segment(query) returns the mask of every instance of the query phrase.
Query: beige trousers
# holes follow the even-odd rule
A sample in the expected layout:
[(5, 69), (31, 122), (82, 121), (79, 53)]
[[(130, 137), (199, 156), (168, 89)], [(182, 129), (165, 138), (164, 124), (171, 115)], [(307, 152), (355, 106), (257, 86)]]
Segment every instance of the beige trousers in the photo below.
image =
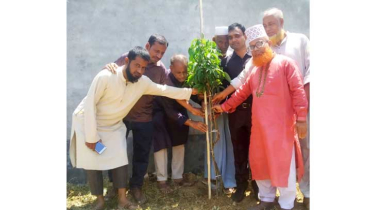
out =
[[(184, 163), (185, 145), (181, 145), (173, 147), (172, 148), (172, 161), (171, 165), (172, 171), (172, 179), (181, 179), (184, 171)], [(168, 158), (167, 149), (163, 149), (159, 151), (154, 153), (155, 168), (156, 168), (157, 181), (167, 181), (168, 175)]]

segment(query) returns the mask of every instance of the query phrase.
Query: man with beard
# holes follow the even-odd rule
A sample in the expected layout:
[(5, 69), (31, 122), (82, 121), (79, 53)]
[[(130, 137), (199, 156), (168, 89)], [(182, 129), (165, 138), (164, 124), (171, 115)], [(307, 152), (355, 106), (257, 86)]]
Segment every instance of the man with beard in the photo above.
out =
[[(236, 186), (235, 173), (234, 154), (229, 127), (228, 113), (224, 113), (216, 118), (217, 125), (220, 136), (219, 141), (215, 144), (214, 148), (215, 160), (217, 164), (223, 182), (224, 188), (224, 192), (227, 194), (231, 194)], [(221, 67), (225, 66), (227, 58), (226, 53), (228, 49), (229, 45), (228, 36), (228, 26), (221, 26), (219, 27), (215, 27), (215, 35), (212, 40), (217, 44), (217, 48), (220, 50), (223, 55), (220, 57), (221, 61)], [(211, 179), (214, 180), (216, 179), (216, 174), (214, 168), (215, 167), (211, 167)], [(207, 161), (204, 161), (205, 171), (205, 179), (208, 175), (207, 165)], [(213, 165), (213, 163), (210, 164)]]
[[(309, 73), (310, 75), (309, 62), (309, 39), (305, 35), (297, 33), (286, 32), (283, 28), (284, 22), (283, 16), (283, 12), (276, 8), (270, 8), (264, 12), (263, 19), (263, 24), (267, 34), (271, 42), (272, 48), (277, 54), (284, 55), (291, 58), (295, 61), (299, 68), (303, 77), (304, 85), (309, 104), (310, 104), (309, 92), (310, 84)], [(299, 185), (300, 189), (304, 196), (304, 205), (309, 209), (309, 166), (309, 153), (310, 155), (309, 146), (309, 131), (308, 134), (300, 143), (302, 149), (305, 173)], [(309, 111), (308, 113), (307, 122), (309, 127)]]
[[(133, 150), (132, 171), (132, 175), (130, 181), (130, 193), (139, 204), (142, 204), (146, 202), (146, 198), (142, 190), (145, 175), (147, 171), (150, 151), (151, 150), (153, 126), (152, 120), (153, 102), (154, 96), (146, 95), (141, 97), (131, 110), (124, 120), (128, 131), (132, 130), (133, 136)], [(157, 34), (150, 35), (150, 37), (145, 47), (149, 53), (150, 57), (150, 61), (145, 70), (144, 75), (146, 76), (154, 82), (160, 84), (165, 84), (166, 74), (166, 68), (161, 60), (168, 46), (168, 43), (164, 36)], [(107, 65), (106, 68), (113, 71), (117, 67), (123, 65), (126, 57), (127, 57), (127, 52), (115, 61), (115, 65)], [(108, 198), (113, 197), (116, 191), (114, 188), (110, 190), (109, 189)], [(111, 178), (111, 174), (109, 174), (110, 180)]]
[[(291, 58), (295, 61), (302, 75), (304, 83), (304, 88), (309, 102), (310, 98), (309, 96), (310, 82), (309, 75), (310, 71), (309, 46), (309, 41), (307, 37), (302, 34), (286, 32), (283, 28), (284, 20), (282, 11), (276, 8), (270, 8), (264, 12), (263, 19), (263, 24), (270, 41), (272, 50), (278, 54), (281, 54)], [(305, 173), (299, 185), (300, 189), (304, 195), (304, 205), (309, 209), (309, 142), (309, 131), (308, 134), (302, 142), (301, 140), (301, 146), (303, 154), (303, 158), (305, 169)], [(252, 62), (248, 62), (244, 70), (236, 78), (231, 81), (230, 85), (223, 91), (215, 96), (214, 101), (220, 101), (240, 87), (246, 80), (253, 67)], [(309, 113), (308, 111), (307, 123), (309, 127)]]
[[(157, 186), (162, 193), (168, 193), (172, 191), (170, 187), (167, 183), (168, 175), (168, 148), (171, 148), (172, 152), (172, 158), (171, 167), (172, 173), (171, 177), (175, 185), (180, 186), (190, 186), (194, 183), (183, 180), (185, 149), (185, 145), (188, 139), (189, 127), (191, 127), (205, 133), (207, 129), (205, 123), (189, 119), (186, 109), (175, 100), (160, 96), (155, 98), (154, 102), (153, 117), (154, 132), (153, 134), (154, 157), (157, 179)], [(187, 70), (188, 60), (186, 56), (179, 54), (173, 55), (170, 61), (170, 69), (167, 73), (166, 84), (175, 87), (182, 87), (187, 77)]]
[[(240, 104), (236, 110), (228, 115), (229, 121), (229, 128), (234, 152), (235, 176), (237, 188), (235, 192), (232, 196), (232, 200), (236, 202), (240, 202), (244, 199), (246, 190), (248, 186), (250, 171), (248, 159), (248, 150), (250, 142), (249, 141), (251, 133), (251, 120), (250, 122), (251, 114), (252, 96), (250, 96)], [(230, 78), (234, 78), (240, 74), (251, 57), (247, 52), (246, 45), (245, 27), (238, 23), (233, 23), (228, 28), (229, 45), (235, 51), (228, 57), (223, 69), (223, 70), (229, 74)], [(256, 182), (252, 181), (252, 187), (255, 192), (253, 194), (257, 194), (257, 187)]]
[[(116, 69), (115, 75), (105, 69), (99, 72), (93, 81), (86, 96), (74, 111), (72, 119), (72, 127), (70, 147), (70, 158), (73, 166), (77, 168), (82, 168), (86, 170), (87, 177), (92, 195), (97, 195), (97, 205), (92, 209), (104, 209), (103, 185), (102, 170), (111, 170), (113, 176), (114, 186), (118, 191), (118, 206), (121, 210), (122, 208), (136, 209), (137, 207), (127, 200), (126, 196), (127, 166), (128, 162), (126, 144), (126, 127), (122, 120), (129, 112), (139, 98), (144, 94), (155, 95), (161, 95), (178, 99), (188, 99), (193, 91), (195, 95), (197, 90), (175, 88), (156, 84), (152, 82), (149, 78), (142, 76), (150, 59), (148, 52), (143, 47), (134, 47), (125, 59), (124, 66)], [(106, 146), (106, 150), (101, 154), (96, 153), (95, 149), (97, 142), (101, 142)]]
[(277, 55), (271, 50), (269, 40), (264, 29), (263, 25), (259, 24), (247, 29), (246, 33), (249, 43), (249, 47), (252, 52), (254, 67), (249, 76), (247, 81), (237, 90), (231, 98), (221, 105), (215, 105), (214, 108), (216, 112), (233, 112), (237, 106), (243, 102), (249, 95), (253, 94), (252, 121), (252, 130), (249, 157), (251, 164), (253, 178), (258, 184), (261, 203), (259, 205), (249, 208), (249, 210), (271, 209), (275, 206), (274, 201), (277, 187), (280, 192), (279, 203), (282, 209), (293, 209), (296, 195), (296, 178), (301, 179), (304, 171), (303, 166), (301, 150), (299, 140), (305, 138), (307, 131), (307, 125), (306, 120), (308, 104), (303, 84), (302, 76), (295, 62), (291, 59), (282, 55)]

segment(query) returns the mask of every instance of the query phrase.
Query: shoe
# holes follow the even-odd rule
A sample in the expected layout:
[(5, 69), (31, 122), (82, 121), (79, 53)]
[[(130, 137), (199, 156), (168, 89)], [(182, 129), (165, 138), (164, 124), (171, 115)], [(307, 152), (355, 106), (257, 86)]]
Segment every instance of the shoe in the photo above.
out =
[(310, 206), (309, 207), (310, 203), (309, 205), (310, 201), (310, 198), (304, 197), (303, 202), (303, 204), (306, 208), (307, 209), (309, 210)]
[(130, 191), (130, 193), (133, 197), (140, 205), (146, 203), (147, 200), (144, 194), (143, 194), (141, 189), (137, 187), (133, 188), (131, 188)]
[(234, 194), (232, 194), (232, 197), (231, 197), (233, 201), (238, 203), (242, 201), (243, 200), (245, 196), (245, 192), (248, 186), (248, 182), (245, 182), (239, 185), (237, 185), (237, 188)]
[(253, 207), (248, 208), (248, 210), (273, 210), (275, 206), (275, 203), (273, 202), (267, 202), (261, 201), (260, 204), (259, 204), (255, 206), (251, 206)]

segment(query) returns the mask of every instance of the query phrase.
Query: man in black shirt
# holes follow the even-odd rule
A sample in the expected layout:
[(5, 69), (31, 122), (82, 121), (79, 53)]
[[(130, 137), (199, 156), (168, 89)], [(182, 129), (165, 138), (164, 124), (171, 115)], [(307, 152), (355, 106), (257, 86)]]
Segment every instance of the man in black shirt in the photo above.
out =
[[(251, 118), (252, 94), (240, 105), (237, 108), (235, 112), (229, 114), (229, 125), (234, 152), (235, 166), (235, 176), (237, 187), (236, 191), (231, 198), (236, 202), (241, 202), (245, 196), (245, 190), (247, 189), (250, 170), (248, 158), (249, 156), (249, 148), (251, 129)], [(228, 28), (229, 45), (235, 51), (230, 55), (228, 56), (226, 61), (223, 65), (223, 70), (229, 74), (232, 79), (238, 76), (244, 68), (247, 62), (250, 60), (251, 56), (247, 51), (246, 44), (245, 27), (238, 23), (233, 23)], [(252, 180), (252, 187), (255, 191), (251, 193), (257, 198), (258, 192), (258, 188), (255, 181)]]

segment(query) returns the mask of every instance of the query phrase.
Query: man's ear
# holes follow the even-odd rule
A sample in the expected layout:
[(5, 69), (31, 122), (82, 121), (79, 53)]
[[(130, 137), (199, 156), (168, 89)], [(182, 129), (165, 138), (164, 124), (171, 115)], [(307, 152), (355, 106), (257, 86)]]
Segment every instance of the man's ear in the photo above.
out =
[(149, 42), (148, 41), (147, 44), (146, 43), (145, 47), (149, 52), (150, 46)]
[(216, 42), (215, 37), (215, 35), (212, 39), (212, 41)]
[(129, 60), (128, 57), (125, 57), (125, 65), (128, 65)]

